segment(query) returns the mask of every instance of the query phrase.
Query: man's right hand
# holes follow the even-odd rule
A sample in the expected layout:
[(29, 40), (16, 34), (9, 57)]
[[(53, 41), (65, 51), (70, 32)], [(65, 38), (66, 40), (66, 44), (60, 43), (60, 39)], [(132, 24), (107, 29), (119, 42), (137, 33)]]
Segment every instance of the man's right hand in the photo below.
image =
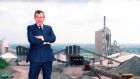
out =
[(40, 39), (43, 41), (44, 41), (44, 37), (41, 35), (37, 36), (34, 36), (35, 38)]
[(52, 44), (49, 42), (45, 42), (42, 44)]

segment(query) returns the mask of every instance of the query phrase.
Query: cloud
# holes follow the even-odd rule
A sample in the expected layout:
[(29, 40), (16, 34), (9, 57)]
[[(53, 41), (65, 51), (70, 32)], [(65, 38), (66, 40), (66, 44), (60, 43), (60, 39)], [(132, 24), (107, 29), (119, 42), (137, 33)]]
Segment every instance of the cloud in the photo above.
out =
[(12, 1), (25, 2), (66, 2), (67, 3), (76, 2), (80, 3), (78, 2), (100, 2), (102, 0), (0, 0), (1, 1), (5, 1), (3, 2), (7, 1), (11, 1), (14, 2)]
[[(7, 36), (8, 39), (10, 43), (15, 43), (19, 42), (22, 43), (27, 42), (26, 32), (27, 28), (27, 25), (33, 24), (34, 22), (33, 16), (34, 12), (36, 9), (40, 9), (44, 11), (46, 14), (46, 18), (45, 23), (51, 25), (52, 25), (53, 28), (57, 36), (57, 43), (64, 43), (62, 42), (71, 43), (86, 43), (93, 42), (90, 40), (93, 40), (90, 34), (92, 32), (91, 28), (93, 28), (92, 26), (98, 22), (94, 22), (99, 15), (98, 10), (98, 5), (95, 3), (90, 2), (86, 3), (46, 3), (48, 2), (40, 3), (35, 3), (31, 2), (27, 3), (21, 2), (0, 2), (0, 4), (3, 4), (3, 6), (7, 6), (8, 7), (7, 10), (1, 9), (0, 24), (1, 29), (0, 30), (0, 37)], [(85, 32), (82, 31), (88, 31), (88, 32), (83, 33)], [(79, 39), (78, 41), (76, 40)], [(89, 29), (90, 31), (89, 33)], [(20, 37), (20, 41), (19, 39)], [(68, 41), (65, 41), (66, 40)]]

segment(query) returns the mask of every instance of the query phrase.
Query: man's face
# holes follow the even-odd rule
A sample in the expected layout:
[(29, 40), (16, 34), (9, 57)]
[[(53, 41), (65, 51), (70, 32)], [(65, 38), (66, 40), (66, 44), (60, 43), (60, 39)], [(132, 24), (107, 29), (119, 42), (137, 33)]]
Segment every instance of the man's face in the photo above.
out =
[(45, 15), (42, 13), (38, 14), (35, 14), (34, 18), (36, 22), (38, 25), (42, 25), (45, 19)]

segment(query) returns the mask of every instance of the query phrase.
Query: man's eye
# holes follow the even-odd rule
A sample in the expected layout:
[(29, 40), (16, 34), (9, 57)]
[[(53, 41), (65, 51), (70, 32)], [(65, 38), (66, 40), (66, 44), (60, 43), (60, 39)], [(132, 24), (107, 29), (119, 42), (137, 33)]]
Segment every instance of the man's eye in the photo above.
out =
[(38, 18), (45, 18), (43, 17), (35, 17)]

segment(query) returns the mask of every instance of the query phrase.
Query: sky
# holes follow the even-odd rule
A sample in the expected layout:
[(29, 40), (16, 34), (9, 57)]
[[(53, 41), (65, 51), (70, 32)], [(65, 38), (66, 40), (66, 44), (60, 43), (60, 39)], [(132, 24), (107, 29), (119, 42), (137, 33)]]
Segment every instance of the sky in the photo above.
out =
[(44, 11), (46, 16), (46, 20), (45, 20), (44, 24), (51, 25), (56, 35), (57, 39), (55, 43), (87, 43), (94, 44), (95, 42), (95, 31), (96, 31), (103, 28), (103, 16), (106, 16), (106, 25), (111, 31), (112, 44), (115, 39), (120, 44), (126, 44), (124, 43), (131, 44), (140, 44), (140, 33), (139, 29), (140, 25), (140, 13), (139, 9), (140, 5), (140, 1), (138, 0), (64, 0), (50, 0), (52, 1), (46, 0), (35, 0), (37, 1), (31, 0), (32, 1), (26, 0), (19, 0), (21, 1), (15, 0), (14, 1), (6, 0), (8, 1), (0, 0), (0, 40), (4, 37), (6, 37), (11, 45), (16, 43), (19, 44), (24, 44), (28, 43), (27, 36), (27, 26), (35, 23), (34, 21), (34, 17), (33, 17), (35, 10), (39, 9)]

